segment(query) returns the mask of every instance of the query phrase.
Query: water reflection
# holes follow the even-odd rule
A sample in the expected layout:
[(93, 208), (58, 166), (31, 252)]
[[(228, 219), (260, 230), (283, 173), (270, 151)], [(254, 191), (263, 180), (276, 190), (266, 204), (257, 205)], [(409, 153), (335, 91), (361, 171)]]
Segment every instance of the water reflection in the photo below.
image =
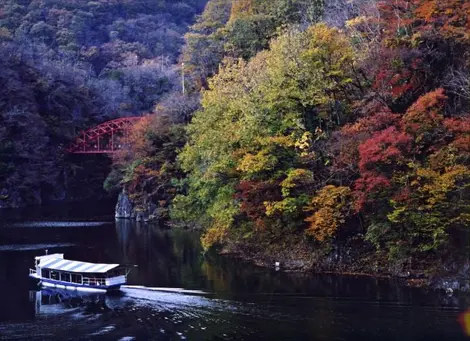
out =
[(167, 230), (151, 225), (122, 220), (116, 222), (116, 233), (119, 250), (115, 256), (121, 263), (134, 264), (138, 266), (129, 276), (130, 284), (163, 287), (180, 287), (188, 289), (198, 289), (214, 292), (221, 298), (246, 299), (254, 295), (258, 297), (287, 296), (300, 296), (323, 297), (352, 301), (371, 301), (381, 304), (466, 307), (470, 304), (466, 295), (455, 295), (451, 297), (431, 291), (407, 287), (401, 280), (360, 276), (342, 276), (331, 274), (314, 275), (310, 274), (278, 272), (273, 269), (262, 269), (232, 258), (219, 256), (213, 252), (203, 255), (198, 233), (179, 229)]
[[(361, 340), (465, 340), (458, 322), (459, 314), (470, 305), (465, 295), (448, 296), (425, 290), (408, 288), (395, 280), (327, 275), (297, 274), (257, 268), (238, 260), (211, 254), (203, 255), (197, 232), (174, 229), (166, 230), (156, 226), (123, 220), (108, 225), (68, 229), (64, 227), (46, 226), (37, 229), (29, 227), (0, 228), (0, 339), (31, 340), (183, 340)], [(33, 291), (27, 275), (35, 255), (43, 254), (46, 246), (73, 259), (95, 262), (112, 262), (137, 265), (129, 275), (129, 284), (116, 296), (99, 296), (52, 289)], [(212, 294), (184, 292), (180, 293), (155, 291), (155, 287), (180, 288), (201, 290)]]
[(203, 261), (202, 251), (199, 241), (199, 234), (182, 230), (164, 230), (155, 225), (150, 225), (133, 222), (126, 220), (116, 221), (116, 232), (119, 248), (121, 263), (138, 265), (130, 274), (129, 283), (138, 285), (166, 287), (183, 287), (187, 289), (198, 289), (206, 287), (201, 265)]
[(76, 291), (56, 289), (54, 288), (45, 288), (38, 291), (30, 291), (29, 296), (30, 302), (34, 304), (36, 316), (43, 315), (51, 315), (62, 314), (69, 310), (84, 307), (84, 311), (90, 313), (98, 313), (109, 310), (106, 304), (106, 296), (104, 295), (83, 293)]

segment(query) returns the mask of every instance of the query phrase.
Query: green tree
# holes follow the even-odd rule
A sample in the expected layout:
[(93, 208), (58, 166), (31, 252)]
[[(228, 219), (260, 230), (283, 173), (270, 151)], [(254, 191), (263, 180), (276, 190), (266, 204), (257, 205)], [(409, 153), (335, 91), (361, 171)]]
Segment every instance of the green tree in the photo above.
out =
[(352, 69), (355, 63), (353, 51), (348, 41), (339, 30), (316, 24), (305, 32), (291, 31), (274, 40), (269, 50), (260, 53), (250, 61), (229, 61), (211, 81), (209, 90), (204, 92), (202, 102), (203, 110), (197, 112), (188, 128), (189, 140), (179, 157), (183, 170), (188, 173), (186, 195), (177, 196), (174, 202), (174, 217), (190, 221), (194, 219), (205, 226), (210, 226), (210, 236), (204, 241), (219, 241), (240, 220), (240, 202), (234, 198), (239, 181), (277, 181), (282, 195), (282, 201), (270, 201), (266, 198), (266, 214), (277, 219), (301, 222), (304, 214), (302, 208), (308, 203), (308, 194), (312, 173), (305, 169), (306, 165), (302, 155), (309, 154), (308, 132), (318, 134), (319, 125), (336, 125), (340, 117), (336, 103), (340, 100), (343, 104), (343, 114), (347, 113), (348, 100), (358, 91), (351, 85)]

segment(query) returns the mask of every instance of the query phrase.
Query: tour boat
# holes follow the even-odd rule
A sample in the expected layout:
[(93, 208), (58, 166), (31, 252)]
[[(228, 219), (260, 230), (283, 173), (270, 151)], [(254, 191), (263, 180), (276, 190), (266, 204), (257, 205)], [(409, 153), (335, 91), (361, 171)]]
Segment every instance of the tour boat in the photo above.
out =
[(30, 269), (29, 277), (39, 280), (41, 286), (70, 290), (76, 290), (100, 293), (104, 293), (118, 289), (127, 282), (128, 269), (118, 264), (90, 263), (64, 259), (64, 254), (51, 254), (49, 255), (39, 256), (35, 257), (35, 269)]

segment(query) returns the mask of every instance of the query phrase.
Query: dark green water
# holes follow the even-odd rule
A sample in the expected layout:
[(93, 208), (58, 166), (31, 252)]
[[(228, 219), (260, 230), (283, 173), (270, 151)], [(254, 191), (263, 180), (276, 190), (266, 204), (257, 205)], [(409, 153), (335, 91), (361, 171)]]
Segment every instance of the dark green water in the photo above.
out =
[[(4, 211), (0, 213), (0, 340), (401, 340), (466, 340), (458, 321), (459, 317), (467, 308), (467, 296), (455, 296), (404, 287), (399, 282), (361, 277), (292, 274), (257, 268), (239, 261), (213, 255), (202, 255), (197, 233), (180, 230), (164, 230), (158, 227), (122, 221), (115, 222), (112, 215), (113, 207), (107, 203), (84, 205), (67, 205), (31, 210)], [(34, 256), (44, 254), (45, 248), (52, 252), (63, 252), (67, 258), (86, 261), (134, 264), (138, 266), (130, 273), (129, 284), (117, 296), (74, 296), (69, 293), (46, 290), (38, 291), (34, 283), (28, 279), (28, 270), (33, 264)], [(151, 289), (162, 287), (204, 291), (208, 294), (165, 293)]]

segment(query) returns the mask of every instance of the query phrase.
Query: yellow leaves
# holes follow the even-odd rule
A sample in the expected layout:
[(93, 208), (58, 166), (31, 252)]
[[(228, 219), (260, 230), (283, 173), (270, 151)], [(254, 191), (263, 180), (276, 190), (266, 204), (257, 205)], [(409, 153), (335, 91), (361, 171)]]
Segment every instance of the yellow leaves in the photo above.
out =
[(470, 169), (462, 165), (445, 166), (441, 171), (430, 168), (421, 168), (415, 165), (414, 174), (410, 174), (402, 179), (412, 187), (403, 189), (403, 195), (397, 195), (390, 202), (394, 210), (387, 214), (388, 220), (399, 228), (395, 230), (400, 231), (409, 242), (409, 247), (415, 251), (424, 251), (437, 250), (448, 241), (448, 230), (452, 227), (463, 227), (468, 226), (470, 215), (469, 191), (470, 187)]
[(428, 161), (429, 163), (429, 167), (434, 170), (442, 170), (446, 168), (456, 164), (458, 159), (459, 151), (451, 144), (439, 150), (430, 156)]
[(286, 211), (287, 206), (287, 202), (285, 201), (282, 201), (278, 202), (264, 202), (264, 205), (266, 209), (266, 214), (267, 216), (271, 216), (275, 214), (275, 213), (282, 212)]
[(345, 23), (347, 28), (354, 28), (360, 26), (369, 22), (370, 20), (371, 19), (365, 16), (358, 16), (346, 21), (346, 23)]
[(292, 147), (297, 144), (296, 143), (291, 136), (278, 135), (276, 136), (269, 136), (257, 139), (258, 143), (262, 146), (276, 145), (284, 147)]
[(11, 40), (13, 37), (11, 33), (8, 29), (9, 28), (4, 27), (0, 27), (0, 41), (3, 40)]
[(429, 168), (420, 168), (416, 170), (417, 178), (412, 184), (416, 187), (418, 187), (418, 191), (426, 198), (427, 208), (431, 208), (447, 199), (447, 195), (452, 191), (458, 189), (458, 181), (463, 180), (469, 181), (470, 177), (470, 170), (468, 167), (461, 165), (456, 165), (451, 167), (446, 167), (444, 172), (442, 174)]
[[(298, 211), (299, 205), (299, 199), (290, 197), (288, 198), (283, 199), (285, 200), (269, 202), (268, 201), (264, 202), (264, 204), (266, 211), (266, 215), (268, 216), (272, 216), (277, 213), (284, 214), (293, 214)], [(301, 197), (300, 200), (301, 202)]]
[(238, 164), (237, 170), (252, 175), (260, 172), (272, 170), (276, 167), (279, 162), (276, 151), (277, 150), (289, 149), (295, 146), (295, 142), (292, 136), (276, 135), (278, 136), (267, 136), (256, 138), (252, 147), (263, 148), (258, 152), (249, 152), (244, 148), (237, 150), (232, 154), (236, 157), (240, 157), (241, 159)]
[(295, 142), (295, 146), (299, 151), (300, 149), (300, 155), (303, 157), (307, 156), (312, 143), (312, 134), (309, 132), (305, 132), (299, 140)]
[(256, 154), (247, 153), (242, 159), (239, 164), (237, 170), (250, 174), (257, 173), (264, 171), (273, 169), (277, 163), (277, 158), (269, 153), (267, 150), (263, 150)]
[(309, 49), (307, 50), (305, 55), (311, 57), (329, 57), (327, 60), (332, 69), (330, 72), (335, 71), (342, 71), (340, 67), (342, 65), (354, 62), (355, 58), (354, 51), (347, 36), (337, 29), (331, 28), (324, 24), (318, 24), (309, 28), (308, 32), (309, 40)]
[(334, 236), (339, 226), (344, 223), (347, 216), (352, 205), (351, 190), (349, 187), (337, 187), (332, 185), (328, 185), (321, 189), (318, 193), (312, 200), (311, 204), (304, 209), (307, 211), (314, 211), (313, 215), (305, 219), (305, 221), (310, 223), (310, 227), (306, 230), (306, 234), (311, 236), (320, 241), (324, 241)]
[(289, 171), (286, 179), (281, 182), (282, 194), (285, 198), (290, 195), (290, 190), (298, 186), (307, 184), (313, 180), (313, 174), (311, 171), (304, 169), (294, 169)]
[(204, 234), (201, 239), (201, 242), (203, 249), (207, 251), (211, 247), (216, 244), (218, 243), (222, 243), (224, 240), (226, 236), (228, 231), (228, 227), (224, 224), (220, 224), (216, 222), (214, 222), (210, 228), (208, 228)]

